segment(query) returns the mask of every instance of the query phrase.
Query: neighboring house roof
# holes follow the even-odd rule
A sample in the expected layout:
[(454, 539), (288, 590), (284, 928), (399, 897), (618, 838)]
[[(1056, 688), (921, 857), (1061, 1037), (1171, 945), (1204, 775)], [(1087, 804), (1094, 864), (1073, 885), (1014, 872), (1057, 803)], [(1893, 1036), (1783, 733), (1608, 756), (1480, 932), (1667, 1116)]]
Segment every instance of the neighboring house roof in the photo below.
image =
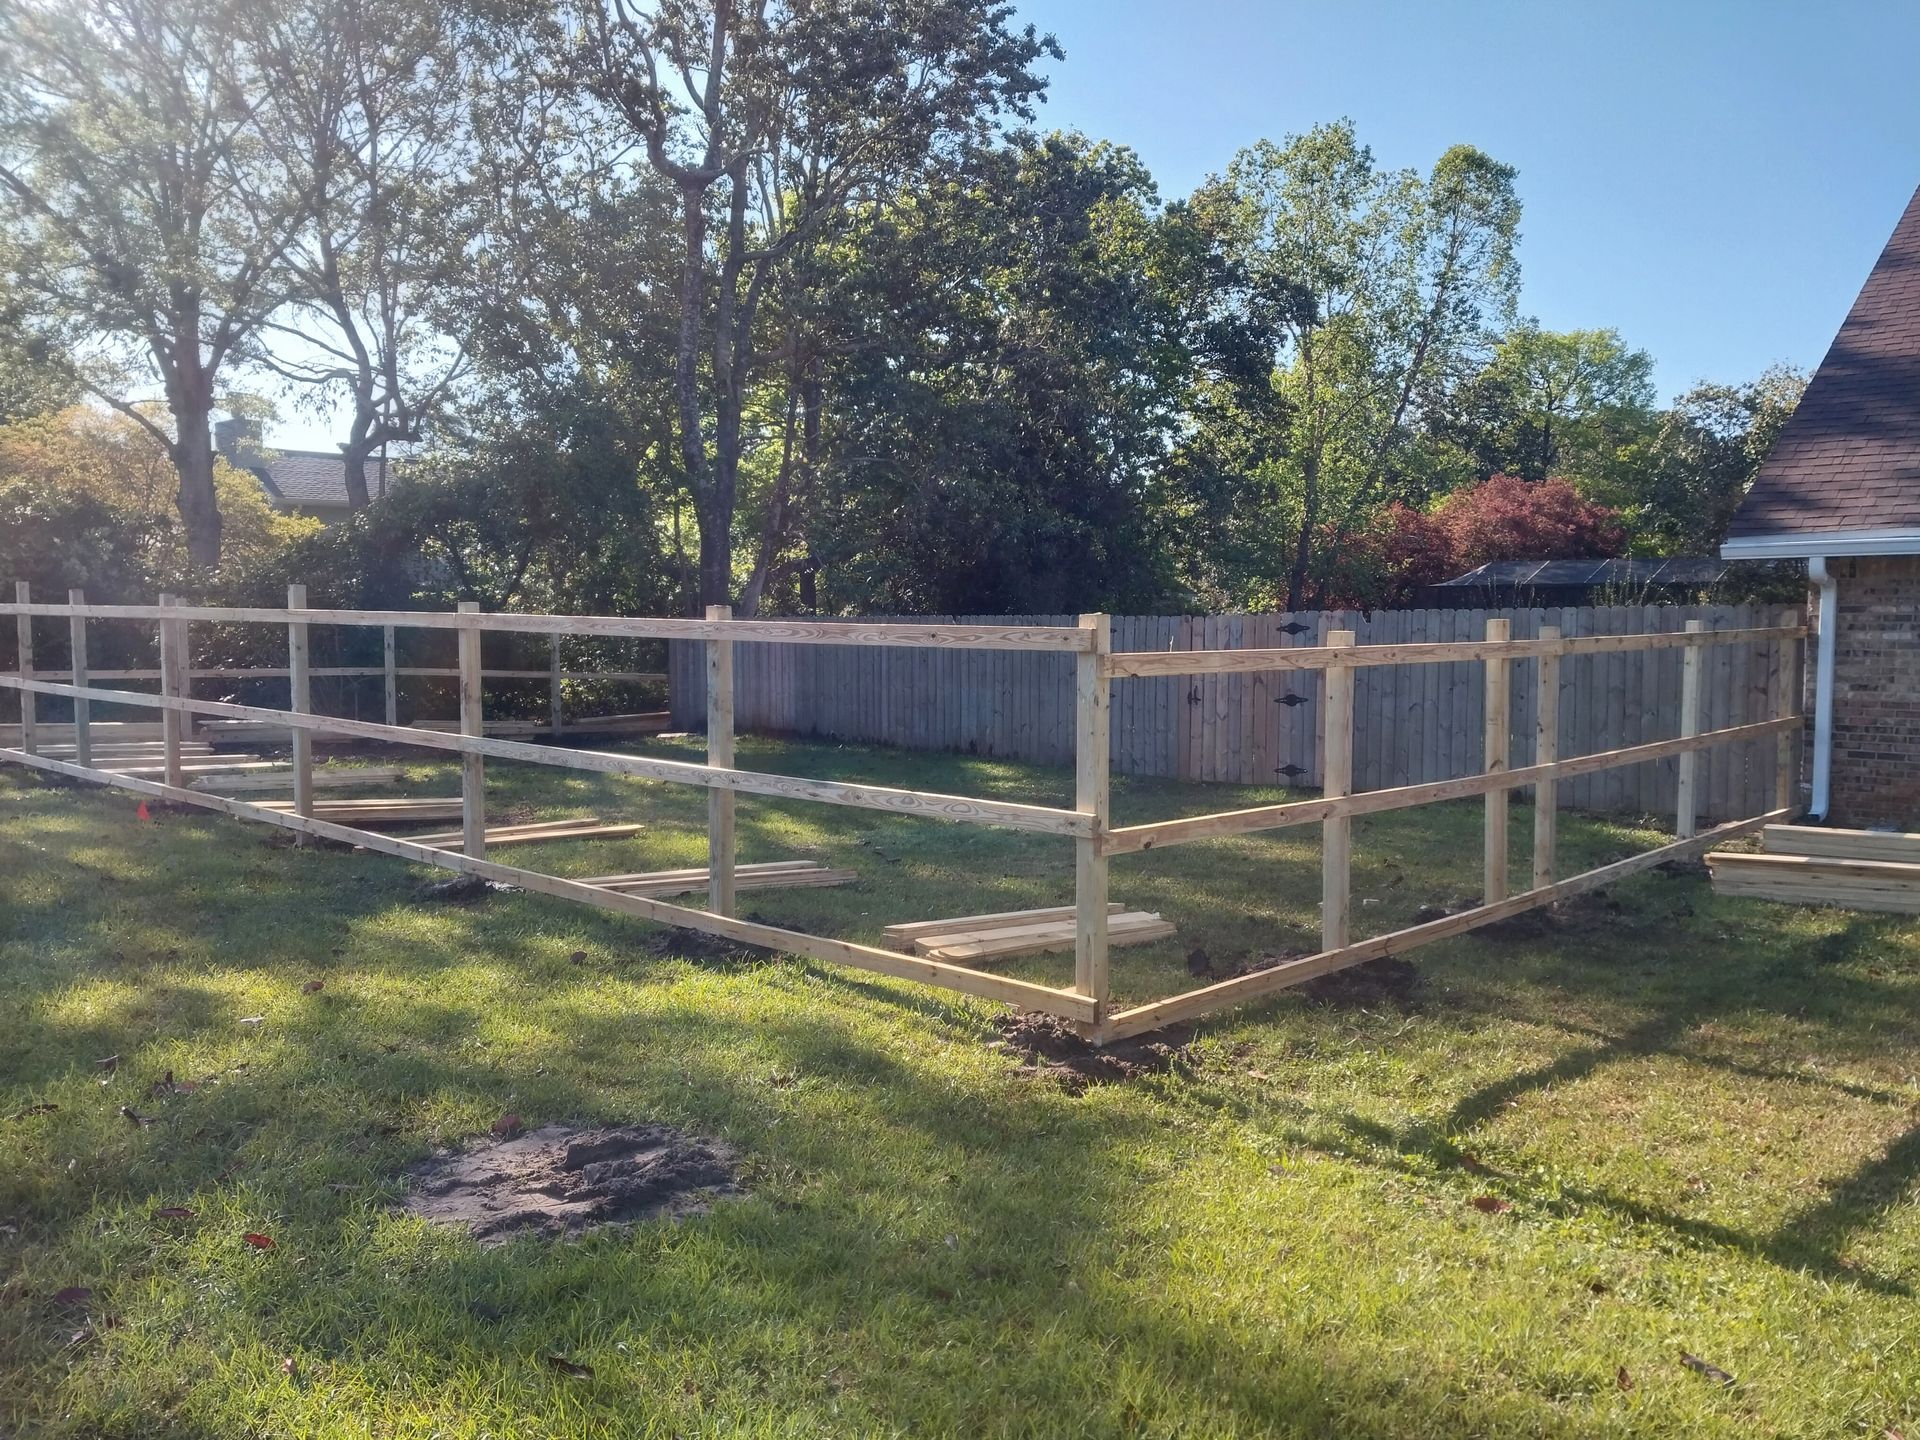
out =
[(1440, 584), (1434, 588), (1589, 587), (1705, 586), (1716, 583), (1726, 575), (1730, 566), (1722, 560), (1698, 557), (1628, 558), (1541, 561), (1525, 560), (1491, 562)]
[[(238, 462), (260, 477), (270, 496), (286, 507), (308, 509), (344, 509), (348, 507), (344, 461), (339, 453), (269, 449), (245, 456)], [(380, 459), (370, 460), (366, 468), (368, 491), (377, 497), (384, 490)]]
[(1920, 190), (1916, 193), (1734, 518), (1724, 553), (1729, 556), (1920, 552)]

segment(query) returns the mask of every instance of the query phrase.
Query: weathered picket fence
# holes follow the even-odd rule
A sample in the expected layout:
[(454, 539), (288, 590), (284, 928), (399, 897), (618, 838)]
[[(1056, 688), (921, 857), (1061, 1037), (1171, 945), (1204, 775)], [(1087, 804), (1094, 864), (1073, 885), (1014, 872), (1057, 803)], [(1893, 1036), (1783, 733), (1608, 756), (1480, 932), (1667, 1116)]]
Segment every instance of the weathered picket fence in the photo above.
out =
[[(745, 644), (737, 646), (735, 712), (740, 731), (806, 736), (1067, 765), (1073, 757), (1074, 671), (1070, 657), (1042, 652)], [(1115, 773), (1243, 784), (1321, 786), (1324, 671), (1306, 670), (1144, 677), (1114, 687), (1110, 760)], [(1783, 606), (1617, 606), (1550, 609), (1339, 611), (1193, 617), (1113, 617), (1115, 651), (1317, 647), (1334, 631), (1353, 631), (1360, 645), (1477, 641), (1491, 619), (1509, 619), (1514, 639), (1534, 639), (1545, 624), (1569, 637), (1678, 632), (1695, 620), (1709, 630), (1760, 629), (1798, 624), (1799, 612)], [(1477, 663), (1364, 667), (1355, 677), (1353, 786), (1362, 791), (1441, 780), (1479, 770), (1485, 693)], [(1663, 648), (1569, 655), (1560, 668), (1562, 755), (1592, 754), (1679, 734), (1683, 653)], [(1701, 725), (1718, 730), (1781, 714), (1782, 687), (1795, 683), (1791, 641), (1714, 646), (1705, 652)], [(1700, 811), (1705, 816), (1749, 815), (1772, 803), (1775, 757), (1771, 741), (1730, 744), (1700, 756)], [(1567, 779), (1558, 790), (1564, 808), (1662, 814), (1675, 805), (1679, 761), (1669, 758)], [(705, 714), (704, 662), (700, 646), (676, 641), (668, 660), (675, 727), (696, 730)], [(1536, 671), (1516, 666), (1511, 699), (1516, 766), (1530, 762)], [(1073, 625), (1073, 615), (877, 617), (866, 624)]]

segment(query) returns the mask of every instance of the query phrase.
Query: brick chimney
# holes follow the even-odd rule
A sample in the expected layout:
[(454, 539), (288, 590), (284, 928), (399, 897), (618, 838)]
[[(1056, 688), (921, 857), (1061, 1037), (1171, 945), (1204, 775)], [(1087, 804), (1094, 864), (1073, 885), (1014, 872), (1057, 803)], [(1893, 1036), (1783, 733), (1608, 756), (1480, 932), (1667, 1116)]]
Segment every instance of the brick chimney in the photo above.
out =
[(233, 461), (240, 452), (255, 452), (261, 447), (261, 427), (258, 421), (233, 417), (217, 420), (212, 427), (215, 446), (220, 454)]

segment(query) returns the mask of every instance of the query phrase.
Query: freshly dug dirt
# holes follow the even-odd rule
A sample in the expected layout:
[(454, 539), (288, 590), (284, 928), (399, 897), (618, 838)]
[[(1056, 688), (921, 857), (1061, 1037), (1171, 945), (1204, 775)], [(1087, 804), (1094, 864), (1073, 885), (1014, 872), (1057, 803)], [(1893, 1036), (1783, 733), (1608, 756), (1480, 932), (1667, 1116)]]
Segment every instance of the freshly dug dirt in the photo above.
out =
[(734, 1154), (728, 1146), (659, 1125), (586, 1128), (552, 1124), (465, 1150), (432, 1156), (410, 1168), (404, 1210), (436, 1222), (463, 1226), (485, 1246), (526, 1235), (567, 1240), (601, 1227), (704, 1213), (714, 1200), (741, 1195)]
[(421, 903), (471, 904), (494, 892), (510, 888), (477, 875), (461, 873), (446, 879), (427, 882), (419, 886), (414, 893), (414, 899)]
[(777, 953), (766, 947), (684, 927), (672, 926), (649, 937), (646, 944), (653, 953), (666, 957), (678, 958), (694, 962), (732, 962), (769, 959)]
[(1036, 1013), (1020, 1013), (1003, 1018), (995, 1026), (1001, 1037), (994, 1046), (1017, 1054), (1035, 1077), (1057, 1082), (1075, 1095), (1096, 1084), (1123, 1082), (1147, 1074), (1164, 1072), (1189, 1065), (1190, 1026), (1177, 1025), (1100, 1048), (1092, 1047), (1060, 1019)]
[(1403, 1006), (1411, 1002), (1424, 982), (1417, 964), (1399, 957), (1388, 956), (1318, 977), (1299, 986), (1299, 991), (1314, 1003), (1332, 1006), (1367, 1008), (1388, 1004)]

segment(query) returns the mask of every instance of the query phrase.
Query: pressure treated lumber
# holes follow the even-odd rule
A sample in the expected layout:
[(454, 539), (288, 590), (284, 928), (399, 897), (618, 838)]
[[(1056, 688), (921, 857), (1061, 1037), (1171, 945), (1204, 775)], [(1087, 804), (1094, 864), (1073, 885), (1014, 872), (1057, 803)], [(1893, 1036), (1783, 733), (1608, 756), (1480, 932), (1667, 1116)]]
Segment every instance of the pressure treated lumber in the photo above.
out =
[[(1511, 661), (1504, 649), (1488, 655), (1484, 661), (1484, 771), (1489, 778), (1505, 775), (1511, 770), (1510, 704), (1511, 700)], [(1509, 892), (1509, 787), (1490, 789), (1484, 799), (1483, 844), (1483, 898), (1490, 903), (1504, 899)], [(1510, 620), (1497, 618), (1486, 621), (1486, 640), (1491, 644), (1503, 646), (1510, 640)]]
[[(828, 887), (852, 883), (858, 879), (857, 873), (850, 870), (829, 868), (816, 861), (787, 861), (735, 866), (735, 886), (737, 890), (783, 888)], [(660, 896), (706, 892), (709, 886), (709, 872), (703, 867), (677, 871), (644, 872), (625, 875), (595, 877), (583, 882), (626, 893)]]
[(1920, 914), (1920, 864), (1798, 855), (1729, 853), (1706, 856), (1716, 894), (1892, 913)]
[[(31, 679), (34, 674), (34, 651), (32, 618), (23, 613), (16, 616), (18, 671), (21, 677)], [(20, 698), (21, 719), (17, 727), (22, 747), (29, 754), (40, 749), (35, 696), (23, 691)], [(30, 583), (23, 580), (15, 584), (16, 602), (22, 605), (31, 604)]]
[[(84, 607), (84, 591), (77, 588), (69, 590), (70, 647), (70, 670), (73, 678), (74, 696), (72, 728), (76, 762), (84, 767), (91, 764), (91, 729), (90, 702), (84, 691), (88, 684), (88, 655), (86, 619), (80, 610)], [(164, 739), (164, 723), (161, 728)]]
[[(1351, 794), (1353, 747), (1353, 712), (1356, 674), (1351, 666), (1335, 665), (1325, 671), (1322, 749), (1323, 797), (1332, 801)], [(1322, 936), (1324, 949), (1338, 948), (1349, 942), (1351, 873), (1351, 820), (1344, 814), (1330, 814), (1322, 823)], [(1353, 648), (1355, 632), (1337, 629), (1328, 635), (1328, 649), (1343, 650)]]
[[(937, 959), (960, 962), (977, 962), (1074, 948), (1077, 930), (1073, 920), (1053, 919), (1019, 925), (938, 933), (917, 937), (912, 943), (916, 952)], [(1105, 917), (1108, 942), (1113, 945), (1144, 944), (1171, 937), (1176, 928), (1155, 912), (1123, 912)]]
[[(734, 762), (734, 654), (732, 640), (718, 635), (705, 642), (707, 709), (706, 748), (708, 766), (730, 769)], [(708, 791), (709, 855), (709, 882), (708, 909), (717, 914), (731, 915), (735, 912), (736, 799), (733, 793), (712, 788)], [(732, 615), (729, 605), (707, 606), (707, 620), (722, 623)]]
[(1090, 640), (1085, 652), (1076, 657), (1075, 720), (1076, 810), (1091, 818), (1091, 832), (1075, 841), (1076, 879), (1076, 913), (1072, 936), (1075, 957), (1075, 990), (1094, 999), (1096, 1022), (1105, 1018), (1109, 989), (1109, 862), (1097, 840), (1109, 822), (1111, 681), (1104, 665), (1111, 649), (1110, 618), (1103, 614), (1082, 614), (1078, 621)]
[[(439, 822), (462, 819), (462, 801), (457, 797), (381, 801), (339, 800), (316, 800), (311, 802), (313, 815), (336, 822), (383, 826)], [(276, 812), (294, 813), (293, 801), (269, 800), (258, 802), (258, 808)]]
[[(491, 827), (486, 831), (485, 840), (488, 846), (520, 845), (575, 840), (625, 838), (640, 832), (645, 827), (636, 823), (601, 824), (597, 823), (568, 822), (563, 824), (545, 826)], [(406, 837), (416, 843), (451, 849), (465, 849), (464, 831), (447, 831)]]
[(1763, 848), (1769, 853), (1920, 864), (1920, 834), (1791, 825), (1769, 825), (1762, 833)]
[[(290, 696), (289, 711), (303, 715), (311, 712), (308, 627), (305, 621), (289, 622), (288, 663)], [(312, 735), (310, 731), (295, 729), (291, 736), (293, 783), (292, 807), (295, 813), (305, 816), (313, 815), (312, 756)], [(305, 585), (295, 584), (288, 589), (289, 612), (305, 610), (307, 594)], [(299, 836), (296, 843), (305, 843), (308, 837)]]
[[(1560, 655), (1546, 652), (1537, 659), (1535, 765), (1550, 766), (1559, 759)], [(1553, 883), (1556, 866), (1558, 802), (1556, 781), (1550, 778), (1537, 782), (1534, 788), (1534, 825), (1532, 867), (1532, 888), (1540, 888)], [(1542, 624), (1539, 637), (1550, 640), (1560, 638), (1559, 628)]]
[(644, 896), (627, 894), (343, 825), (317, 817), (310, 819), (250, 802), (171, 787), (153, 781), (105, 775), (68, 762), (29, 755), (17, 749), (0, 749), (0, 759), (153, 797), (204, 807), (482, 878), (648, 920), (767, 947), (785, 953), (923, 983), (1091, 1024), (1095, 1007), (1088, 998), (1066, 990), (878, 948), (730, 918)]
[(1424, 923), (1204, 987), (1115, 1014), (1093, 1037), (1097, 1043), (1109, 1043), (1180, 1021), (1199, 1017), (1320, 976), (1407, 951), (1606, 885), (1667, 862), (1702, 854), (1717, 845), (1788, 817), (1793, 812), (1776, 810), (1718, 827), (1536, 889)]
[[(221, 792), (255, 792), (290, 788), (293, 772), (275, 762), (258, 762), (272, 768), (233, 773), (223, 771), (202, 775), (192, 781), (192, 788)], [(400, 767), (382, 766), (356, 767), (323, 766), (314, 770), (311, 783), (317, 788), (346, 788), (355, 786), (396, 783), (405, 777)]]
[[(1043, 920), (1073, 919), (1078, 909), (1074, 904), (1007, 912), (998, 912), (936, 920), (899, 923), (887, 926), (883, 931), (883, 938), (894, 943), (908, 943), (924, 936), (966, 930), (992, 929), (1004, 925), (1017, 925)], [(1117, 902), (1109, 902), (1107, 907), (1109, 915), (1122, 913), (1125, 907)]]

